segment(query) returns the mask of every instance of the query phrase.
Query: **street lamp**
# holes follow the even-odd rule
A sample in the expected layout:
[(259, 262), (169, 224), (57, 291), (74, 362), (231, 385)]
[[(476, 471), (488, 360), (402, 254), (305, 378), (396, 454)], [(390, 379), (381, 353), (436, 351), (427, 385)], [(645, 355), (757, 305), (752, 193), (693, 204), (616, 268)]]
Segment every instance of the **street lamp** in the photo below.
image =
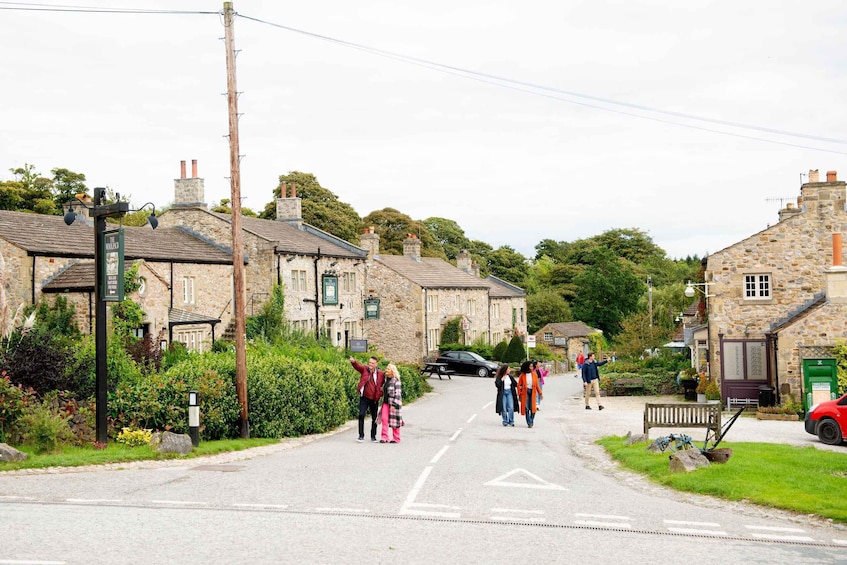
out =
[[(107, 429), (107, 357), (106, 304), (103, 286), (104, 254), (101, 248), (106, 227), (106, 217), (123, 217), (130, 210), (128, 202), (120, 201), (120, 195), (116, 193), (116, 202), (105, 205), (106, 189), (99, 187), (94, 189), (93, 205), (81, 200), (82, 194), (76, 195), (76, 204), (89, 211), (89, 216), (94, 218), (95, 246), (94, 250), (95, 268), (95, 349), (96, 361), (95, 365), (96, 385), (96, 430), (97, 442), (104, 444), (108, 442)], [(65, 224), (72, 225), (78, 215), (73, 210), (73, 201), (64, 217)], [(153, 206), (153, 213), (147, 218), (153, 230), (158, 224), (153, 203), (145, 203), (139, 210), (149, 205)], [(122, 285), (124, 281), (118, 281)]]
[[(693, 283), (689, 280), (684, 291), (684, 295), (688, 298), (693, 298), (699, 291), (703, 296), (705, 301), (706, 315), (706, 327), (707, 337), (706, 362), (710, 377), (711, 377), (711, 373), (710, 369), (711, 365), (708, 358), (711, 350), (711, 325), (708, 316), (708, 299), (714, 297), (715, 295), (709, 294), (709, 286), (711, 283), (705, 281), (701, 283)], [(695, 349), (697, 346), (695, 342)]]
[(689, 280), (684, 291), (685, 296), (689, 298), (693, 298), (697, 291), (701, 292), (704, 296), (707, 299), (714, 296), (709, 294), (708, 288), (711, 283), (707, 282), (697, 283), (693, 283)]

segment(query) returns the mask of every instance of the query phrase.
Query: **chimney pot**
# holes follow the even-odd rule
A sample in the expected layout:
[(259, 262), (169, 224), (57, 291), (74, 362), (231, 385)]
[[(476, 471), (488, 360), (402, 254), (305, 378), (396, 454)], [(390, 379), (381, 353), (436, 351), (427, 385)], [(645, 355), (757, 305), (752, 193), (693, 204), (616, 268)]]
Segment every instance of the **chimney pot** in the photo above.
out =
[(186, 176), (186, 161), (181, 159), (180, 164), (180, 178), (185, 180)]
[(832, 234), (832, 246), (833, 250), (832, 265), (835, 266), (842, 266), (842, 235), (839, 231)]
[(198, 174), (197, 161), (196, 159), (192, 159), (192, 178), (198, 178)]
[(819, 172), (817, 169), (813, 170), (810, 169), (809, 172), (808, 179), (810, 183), (815, 183), (819, 182)]
[(834, 171), (827, 171), (826, 176), (827, 183), (828, 182), (836, 182), (837, 180), (837, 171), (832, 170)]

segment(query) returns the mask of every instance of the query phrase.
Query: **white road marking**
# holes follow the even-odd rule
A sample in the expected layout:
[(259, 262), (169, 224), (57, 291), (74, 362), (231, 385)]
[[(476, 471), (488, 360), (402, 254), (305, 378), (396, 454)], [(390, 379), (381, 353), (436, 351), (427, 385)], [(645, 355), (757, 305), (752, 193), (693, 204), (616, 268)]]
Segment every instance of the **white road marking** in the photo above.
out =
[(68, 498), (65, 502), (78, 503), (119, 503), (123, 501), (119, 499), (86, 499), (72, 498)]
[(5, 500), (35, 500), (35, 498), (34, 497), (22, 496), (6, 495), (2, 495), (4, 496), (0, 496), (0, 499)]
[(433, 466), (427, 466), (420, 475), (415, 484), (407, 496), (406, 500), (401, 510), (402, 514), (403, 509), (413, 504), (417, 496), (432, 470)]
[(497, 513), (508, 513), (513, 512), (520, 513), (543, 514), (543, 511), (535, 510), (508, 509), (500, 508), (492, 508), (490, 512)]
[(456, 509), (460, 509), (460, 507), (443, 504), (427, 503), (419, 503), (418, 502), (414, 503), (414, 507), (425, 508), (437, 508)]
[(498, 516), (494, 515), (489, 517), (490, 520), (499, 521), (509, 521), (532, 522), (534, 523), (539, 522), (544, 522), (546, 521), (544, 517), (535, 517), (513, 516)]
[(253, 508), (263, 508), (284, 509), (288, 507), (288, 505), (276, 504), (252, 503), (234, 503), (233, 505), (234, 507)]
[(805, 530), (798, 528), (772, 527), (766, 526), (745, 525), (744, 527), (751, 530), (760, 530), (773, 532), (794, 533), (805, 533)]
[(0, 560), (0, 565), (64, 565), (67, 563), (64, 561), (37, 561), (15, 560)]
[(460, 428), (451, 436), (452, 437), (448, 440), (452, 442), (453, 441), (459, 436), (463, 429), (464, 428)]
[(583, 517), (604, 519), (611, 520), (628, 521), (632, 519), (630, 517), (611, 515), (603, 515), (580, 513), (575, 513), (574, 516), (577, 517)]
[(832, 542), (838, 545), (842, 545), (847, 546), (847, 539), (842, 540), (840, 539), (833, 539)]
[(359, 513), (369, 513), (369, 510), (365, 509), (351, 508), (338, 508), (322, 507), (320, 508), (315, 508), (315, 511), (320, 512), (336, 512)]
[(763, 539), (767, 539), (785, 541), (802, 541), (811, 542), (815, 540), (811, 537), (805, 536), (796, 536), (775, 534), (759, 533), (752, 533), (751, 535), (756, 538)]
[(437, 462), (445, 452), (449, 449), (450, 445), (446, 445), (431, 459), (430, 463), (433, 464), (437, 463)]
[(407, 508), (402, 510), (401, 509), (401, 514), (408, 515), (415, 515), (436, 517), (447, 518), (460, 518), (461, 514), (459, 513), (440, 512), (436, 512), (424, 510), (419, 510), (411, 508)]
[(161, 500), (153, 500), (152, 503), (157, 504), (183, 505), (205, 505), (207, 502), (195, 501), (183, 501)]
[(686, 526), (709, 527), (720, 527), (720, 523), (706, 522), (686, 521), (666, 519), (662, 521), (666, 524), (671, 524), (681, 526)]
[(599, 527), (610, 528), (622, 528), (629, 529), (633, 527), (630, 524), (621, 522), (607, 522), (595, 521), (585, 520), (587, 521), (580, 520), (576, 520), (574, 523), (576, 524)]
[(476, 418), (477, 414), (474, 414), (468, 419), (466, 423), (470, 423)]
[(729, 535), (726, 531), (713, 530), (709, 530), (697, 528), (682, 528), (668, 527), (668, 531), (681, 534), (700, 535), (725, 536)]
[(447, 518), (458, 518), (462, 515), (457, 512), (438, 512), (420, 509), (423, 508), (459, 508), (442, 505), (415, 503), (416, 498), (426, 481), (433, 468), (431, 465), (425, 468), (412, 488), (400, 510), (400, 515), (414, 515), (429, 516)]
[(494, 401), (490, 401), (481, 408), (481, 410), (484, 410), (488, 408), (494, 404)]
[[(497, 486), (519, 488), (558, 490), (566, 490), (564, 487), (548, 482), (533, 474), (523, 469), (518, 468), (483, 484), (486, 486)], [(519, 473), (526, 475), (537, 482), (534, 483), (519, 483), (506, 481), (505, 479)]]

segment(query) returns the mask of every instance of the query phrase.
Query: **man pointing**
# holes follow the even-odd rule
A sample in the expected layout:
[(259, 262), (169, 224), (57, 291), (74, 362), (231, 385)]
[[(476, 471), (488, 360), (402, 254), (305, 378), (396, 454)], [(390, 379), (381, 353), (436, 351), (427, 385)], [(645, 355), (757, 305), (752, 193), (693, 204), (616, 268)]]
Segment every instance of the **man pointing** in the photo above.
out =
[(364, 424), (365, 416), (370, 410), (372, 418), (371, 432), (370, 436), (372, 442), (376, 442), (378, 401), (382, 393), (384, 381), (384, 373), (377, 368), (378, 361), (374, 356), (370, 357), (367, 366), (360, 365), (352, 355), (349, 360), (354, 368), (361, 374), (357, 388), (360, 398), (358, 420), (358, 442), (364, 442)]

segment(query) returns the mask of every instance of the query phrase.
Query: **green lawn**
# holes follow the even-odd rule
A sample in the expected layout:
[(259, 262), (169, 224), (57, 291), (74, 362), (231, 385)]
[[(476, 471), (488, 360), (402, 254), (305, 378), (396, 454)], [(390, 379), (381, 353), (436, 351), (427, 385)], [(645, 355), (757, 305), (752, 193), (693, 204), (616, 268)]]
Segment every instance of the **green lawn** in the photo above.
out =
[(150, 446), (128, 447), (112, 440), (105, 449), (97, 449), (93, 446), (77, 447), (64, 447), (60, 452), (52, 454), (36, 454), (26, 446), (15, 446), (18, 450), (28, 453), (28, 459), (18, 462), (0, 462), (0, 472), (12, 470), (63, 466), (67, 467), (148, 460), (159, 460), (189, 458), (212, 455), (225, 452), (238, 451), (279, 442), (281, 440), (269, 438), (251, 438), (214, 441), (203, 441), (190, 454), (183, 456), (175, 454), (161, 454), (153, 450)]
[(813, 514), (847, 524), (847, 449), (843, 453), (820, 450), (813, 447), (797, 447), (778, 444), (754, 443), (721, 443), (721, 448), (731, 448), (734, 452), (726, 464), (716, 464), (687, 473), (673, 473), (669, 472), (668, 453), (651, 453), (646, 450), (646, 443), (624, 445), (623, 437), (609, 436), (597, 441), (624, 467), (644, 475), (652, 481), (681, 491), (697, 493), (732, 500), (745, 500), (758, 504), (808, 514)]

